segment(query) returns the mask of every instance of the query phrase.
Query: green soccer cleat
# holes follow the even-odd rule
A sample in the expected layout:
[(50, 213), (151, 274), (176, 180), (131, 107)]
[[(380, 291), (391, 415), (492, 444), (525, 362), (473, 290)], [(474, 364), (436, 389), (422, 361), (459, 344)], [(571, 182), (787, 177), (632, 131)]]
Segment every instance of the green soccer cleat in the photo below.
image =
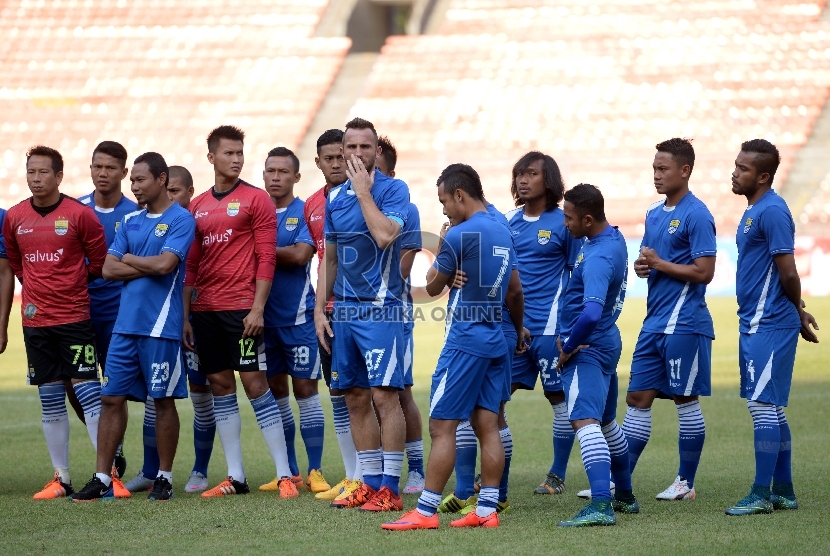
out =
[(725, 514), (733, 516), (763, 514), (768, 514), (773, 512), (774, 508), (770, 498), (769, 489), (753, 485), (749, 494), (738, 502), (732, 507), (725, 510)]
[(470, 511), (463, 512), (466, 508), (470, 508), (474, 509), (478, 498), (474, 495), (469, 498), (465, 501), (457, 497), (452, 493), (443, 499), (437, 510), (438, 513), (467, 513)]
[(610, 500), (606, 499), (604, 500), (593, 500), (570, 520), (565, 521), (561, 521), (557, 524), (562, 527), (609, 526), (616, 524), (616, 520)]
[(506, 513), (510, 511), (511, 507), (510, 502), (506, 500), (504, 501), (499, 501), (497, 505), (497, 510), (496, 508), (497, 513)]
[(640, 507), (638, 502), (632, 494), (630, 500), (625, 500), (617, 499), (616, 496), (612, 496), (611, 504), (614, 511), (626, 514), (638, 514), (640, 511)]
[(542, 484), (535, 488), (534, 493), (537, 494), (548, 495), (561, 494), (565, 492), (565, 481), (554, 473), (550, 472)]
[(773, 506), (774, 510), (794, 510), (798, 509), (798, 504), (797, 500), (794, 495), (791, 497), (772, 494), (770, 500)]

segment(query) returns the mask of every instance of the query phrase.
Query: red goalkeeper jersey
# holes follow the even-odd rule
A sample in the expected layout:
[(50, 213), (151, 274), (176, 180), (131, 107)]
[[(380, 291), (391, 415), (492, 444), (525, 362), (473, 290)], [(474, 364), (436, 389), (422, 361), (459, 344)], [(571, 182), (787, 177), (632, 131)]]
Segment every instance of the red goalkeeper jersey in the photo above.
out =
[(216, 193), (213, 188), (198, 196), (191, 202), (189, 208), (196, 221), (196, 235), (187, 260), (186, 286), (195, 286), (196, 298), (191, 307), (193, 311), (221, 311), (250, 309), (253, 304), (257, 280), (273, 281), (276, 260), (276, 239), (277, 227), (275, 210), (268, 193), (239, 179), (233, 188), (223, 193)]
[(23, 327), (44, 327), (80, 322), (90, 318), (88, 287), (89, 275), (100, 276), (107, 251), (104, 228), (91, 209), (72, 198), (61, 194), (59, 202), (51, 207), (35, 207), (31, 199), (19, 203), (8, 211), (3, 228), (9, 263), (16, 276), (23, 279), (22, 306)]

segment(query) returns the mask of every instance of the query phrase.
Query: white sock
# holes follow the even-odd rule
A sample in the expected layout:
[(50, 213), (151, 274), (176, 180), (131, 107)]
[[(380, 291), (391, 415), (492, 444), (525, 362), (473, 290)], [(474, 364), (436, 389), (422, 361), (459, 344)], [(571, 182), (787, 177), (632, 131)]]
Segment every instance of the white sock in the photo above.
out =
[(162, 477), (166, 478), (168, 482), (172, 485), (173, 479), (172, 475), (172, 471), (165, 471), (159, 470), (158, 473), (157, 478)]
[(108, 487), (111, 486), (112, 482), (112, 478), (108, 475), (103, 473), (95, 473), (95, 475), (104, 485)]
[(214, 411), (217, 429), (226, 459), (228, 467), (228, 475), (239, 482), (245, 482), (245, 473), (243, 465), (241, 445), (241, 420), (238, 407), (236, 393), (224, 396), (214, 396)]
[(50, 383), (39, 387), (38, 392), (41, 400), (42, 410), (42, 425), (45, 439), (53, 467), (60, 476), (62, 483), (70, 484), (68, 447), (70, 434), (70, 428), (65, 400), (66, 393), (64, 383)]
[(94, 448), (97, 452), (98, 427), (101, 411), (101, 384), (96, 380), (90, 380), (72, 384), (77, 398), (83, 409), (85, 423)]
[(277, 478), (292, 477), (290, 469), (287, 452), (287, 448), (280, 409), (271, 391), (267, 390), (263, 395), (250, 401), (254, 410), (256, 418), (271, 455), (275, 463)]
[(357, 467), (357, 453), (352, 436), (349, 415), (344, 396), (332, 396), (331, 398), (335, 431), (341, 454), (345, 470), (345, 476), (350, 479), (355, 480), (360, 480), (362, 476)]

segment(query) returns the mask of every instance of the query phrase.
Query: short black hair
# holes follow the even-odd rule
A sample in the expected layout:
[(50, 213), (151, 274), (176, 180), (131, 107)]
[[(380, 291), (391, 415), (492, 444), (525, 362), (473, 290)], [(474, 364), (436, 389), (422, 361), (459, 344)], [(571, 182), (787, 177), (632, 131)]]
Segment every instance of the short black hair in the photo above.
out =
[(168, 183), (169, 184), (170, 179), (176, 178), (180, 180), (183, 186), (188, 189), (194, 186), (192, 176), (188, 169), (182, 166), (176, 165), (172, 165), (174, 166), (169, 166)]
[(318, 139), (316, 145), (318, 156), (322, 147), (332, 144), (342, 144), (343, 142), (344, 132), (339, 129), (329, 129), (322, 134)]
[(26, 159), (27, 163), (32, 156), (42, 156), (49, 157), (51, 160), (53, 172), (56, 174), (62, 172), (64, 165), (62, 156), (56, 149), (41, 145), (36, 145), (29, 149), (26, 154)]
[[(378, 135), (376, 130), (373, 124), (367, 120), (360, 118), (356, 117), (347, 123), (344, 130), (355, 129), (359, 130), (366, 129), (370, 129), (372, 132), (377, 144), (378, 139)], [(343, 138), (345, 141), (345, 130)]]
[(221, 139), (226, 139), (234, 141), (239, 141), (244, 143), (245, 133), (238, 127), (230, 125), (222, 125), (212, 130), (207, 137), (207, 144), (209, 152), (215, 153)]
[(564, 200), (574, 205), (577, 212), (580, 216), (590, 215), (598, 222), (604, 222), (606, 218), (604, 211), (604, 199), (602, 194), (598, 188), (590, 184), (581, 183), (565, 192), (564, 196)]
[(755, 154), (753, 163), (758, 174), (767, 173), (771, 176), (769, 183), (772, 184), (776, 172), (780, 163), (780, 154), (776, 146), (770, 142), (764, 139), (755, 139), (743, 142), (741, 148), (742, 152)]
[(112, 141), (103, 141), (96, 146), (92, 154), (94, 156), (98, 152), (111, 156), (120, 162), (123, 169), (126, 166), (128, 155), (126, 148), (118, 142)]
[(397, 161), (397, 151), (394, 145), (387, 136), (378, 136), (378, 144), (381, 148), (381, 155), (384, 159), (388, 168), (389, 172), (393, 172), (395, 169)]
[(551, 156), (537, 151), (531, 151), (520, 158), (514, 165), (512, 172), (511, 194), (517, 207), (525, 204), (519, 198), (516, 182), (516, 179), (520, 173), (525, 172), (529, 166), (537, 161), (542, 160), (543, 179), (546, 190), (546, 203), (545, 210), (550, 211), (557, 207), (563, 198), (565, 187), (559, 166)]
[(300, 167), (300, 163), (298, 158), (293, 151), (285, 147), (277, 147), (270, 150), (267, 155), (266, 160), (271, 157), (289, 157), (292, 161), (294, 168), (295, 173), (299, 172)]
[(452, 196), (456, 190), (460, 189), (468, 194), (472, 198), (476, 200), (484, 200), (484, 194), (479, 174), (471, 166), (459, 163), (455, 163), (450, 165), (443, 170), (437, 181), (436, 186), (443, 185), (446, 193)]
[(165, 180), (164, 187), (166, 188), (169, 182), (169, 168), (165, 160), (161, 154), (152, 151), (141, 154), (134, 160), (134, 164), (145, 163), (153, 176), (157, 180), (163, 172), (165, 175)]
[(663, 152), (671, 154), (673, 160), (681, 166), (689, 164), (691, 171), (694, 168), (695, 154), (691, 139), (681, 138), (673, 138), (657, 144), (655, 149), (659, 152)]

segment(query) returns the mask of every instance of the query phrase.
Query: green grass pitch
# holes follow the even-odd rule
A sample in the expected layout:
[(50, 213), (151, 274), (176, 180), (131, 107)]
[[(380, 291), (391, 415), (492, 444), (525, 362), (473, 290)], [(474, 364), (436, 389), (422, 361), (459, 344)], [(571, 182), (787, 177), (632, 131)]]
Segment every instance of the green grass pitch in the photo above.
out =
[[(793, 431), (795, 483), (801, 509), (764, 516), (726, 517), (722, 511), (747, 493), (754, 475), (751, 420), (737, 390), (737, 325), (734, 299), (716, 298), (710, 301), (718, 336), (713, 349), (713, 396), (702, 401), (708, 435), (696, 484), (698, 498), (690, 502), (657, 502), (653, 497), (673, 480), (677, 465), (677, 416), (670, 401), (655, 403), (653, 435), (633, 478), (643, 511), (635, 516), (619, 515), (617, 527), (565, 530), (555, 526), (558, 520), (570, 517), (584, 505), (574, 494), (588, 485), (576, 444), (569, 464), (566, 494), (554, 497), (531, 494), (548, 470), (551, 459), (551, 409), (539, 390), (518, 393), (507, 409), (514, 440), (510, 495), (513, 510), (502, 517), (502, 526), (495, 530), (452, 530), (443, 516), (441, 530), (386, 534), (378, 525), (393, 516), (332, 509), (304, 491), (299, 499), (283, 501), (273, 494), (256, 492), (257, 486), (272, 479), (275, 471), (250, 409), (240, 390), (245, 464), (253, 494), (206, 501), (182, 491), (192, 464), (192, 407), (187, 399), (179, 403), (182, 431), (175, 469), (176, 499), (164, 504), (148, 504), (144, 495), (110, 503), (74, 504), (64, 500), (33, 502), (30, 497), (49, 479), (52, 472), (40, 424), (40, 408), (35, 388), (25, 386), (25, 359), (20, 328), (19, 306), (13, 310), (9, 348), (0, 358), (0, 554), (81, 553), (179, 553), (220, 554), (275, 552), (291, 554), (361, 554), (371, 551), (386, 554), (523, 554), (532, 553), (655, 554), (678, 553), (827, 554), (830, 550), (830, 491), (827, 487), (828, 418), (830, 413), (830, 337), (820, 333), (822, 344), (799, 346), (788, 417)], [(443, 324), (428, 322), (416, 326), (416, 398), (423, 412), (428, 407), (429, 379), (442, 344)], [(81, 488), (94, 471), (94, 454), (85, 429), (70, 412), (71, 428), (70, 452), (74, 486)], [(631, 354), (645, 309), (643, 299), (629, 299), (619, 321), (625, 345), (620, 367), (620, 391), (625, 391)], [(142, 461), (141, 423), (143, 407), (132, 403), (125, 449), (129, 461), (128, 478), (137, 473)], [(327, 425), (323, 472), (332, 483), (339, 480), (343, 471), (332, 426), (330, 405), (323, 394)], [(830, 327), (830, 297), (806, 300), (820, 324)], [(211, 486), (222, 478), (226, 468), (218, 437), (210, 469)], [(301, 469), (305, 458), (300, 434), (296, 437)], [(407, 509), (415, 506), (416, 496), (404, 496)], [(624, 397), (621, 393), (618, 417), (624, 417)]]

